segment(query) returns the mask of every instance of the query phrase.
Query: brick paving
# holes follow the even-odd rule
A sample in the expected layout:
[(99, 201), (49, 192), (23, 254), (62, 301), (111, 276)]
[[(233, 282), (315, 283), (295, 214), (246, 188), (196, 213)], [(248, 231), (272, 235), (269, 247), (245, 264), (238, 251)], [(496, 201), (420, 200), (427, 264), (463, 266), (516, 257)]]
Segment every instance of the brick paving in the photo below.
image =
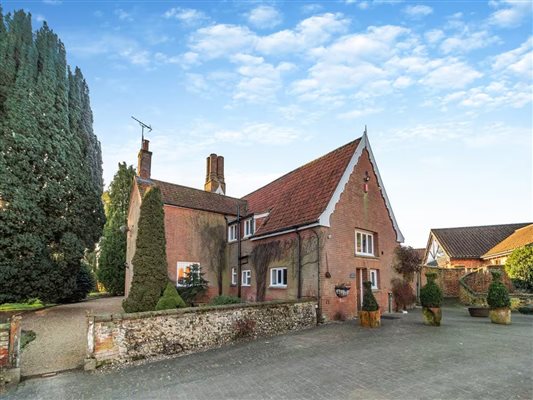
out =
[(423, 326), (420, 309), (396, 319), (384, 319), (382, 328), (375, 330), (364, 330), (353, 321), (326, 325), (304, 331), (276, 337), (243, 343), (197, 354), (162, 361), (92, 373), (68, 372), (54, 377), (28, 380), (6, 396), (10, 399), (407, 399), (533, 399), (533, 317), (514, 313), (512, 326), (492, 325), (487, 318), (470, 318), (464, 308), (446, 307), (443, 313), (443, 325), (439, 327)]

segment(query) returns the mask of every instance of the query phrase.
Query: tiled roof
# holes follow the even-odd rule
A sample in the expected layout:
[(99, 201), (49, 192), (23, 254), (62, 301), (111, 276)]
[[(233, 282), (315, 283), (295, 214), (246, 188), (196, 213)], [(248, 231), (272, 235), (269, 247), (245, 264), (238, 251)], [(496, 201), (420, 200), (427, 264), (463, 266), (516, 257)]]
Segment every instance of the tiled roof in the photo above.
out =
[(515, 232), (499, 243), (493, 247), (485, 254), (484, 254), (483, 258), (490, 258), (498, 255), (502, 255), (507, 254), (518, 248), (528, 245), (533, 244), (533, 224), (515, 230)]
[(152, 179), (146, 180), (137, 176), (136, 181), (142, 197), (147, 188), (154, 185), (160, 188), (162, 195), (163, 203), (176, 206), (213, 212), (228, 215), (237, 215), (237, 206), (241, 205), (241, 212), (245, 213), (246, 203), (244, 200), (234, 198), (210, 192), (170, 183)]
[(431, 231), (450, 258), (481, 258), (487, 251), (510, 235), (517, 229), (522, 228), (530, 223), (517, 223), (517, 224), (465, 227), (452, 228), (432, 229)]
[(300, 226), (316, 222), (328, 204), (347, 166), (361, 139), (357, 139), (331, 152), (292, 171), (263, 187), (242, 198), (247, 201), (249, 212), (260, 213), (269, 212), (268, 216), (261, 225), (257, 227), (255, 235), (259, 236), (276, 232), (296, 226)]

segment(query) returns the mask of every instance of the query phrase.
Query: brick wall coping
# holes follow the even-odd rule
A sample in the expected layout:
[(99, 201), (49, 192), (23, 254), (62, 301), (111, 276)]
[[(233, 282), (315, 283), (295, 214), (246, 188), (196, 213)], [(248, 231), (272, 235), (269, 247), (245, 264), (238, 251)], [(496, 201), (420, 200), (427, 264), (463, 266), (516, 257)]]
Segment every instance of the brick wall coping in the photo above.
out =
[(302, 303), (316, 303), (316, 300), (311, 298), (305, 298), (307, 299), (291, 300), (278, 300), (254, 303), (243, 303), (213, 306), (190, 307), (186, 308), (175, 309), (156, 311), (151, 311), (132, 313), (95, 314), (88, 313), (88, 317), (93, 319), (96, 322), (101, 322), (121, 320), (131, 320), (172, 315), (181, 315), (191, 313), (203, 313), (211, 311), (216, 311), (246, 308), (262, 308), (279, 305)]

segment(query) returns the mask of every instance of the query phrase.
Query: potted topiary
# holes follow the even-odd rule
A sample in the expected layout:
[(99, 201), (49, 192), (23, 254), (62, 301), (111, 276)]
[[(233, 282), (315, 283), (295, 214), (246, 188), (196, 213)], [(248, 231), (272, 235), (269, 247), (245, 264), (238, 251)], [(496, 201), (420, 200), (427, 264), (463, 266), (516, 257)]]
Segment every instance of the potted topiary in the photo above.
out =
[(375, 328), (380, 326), (380, 315), (379, 306), (372, 292), (371, 285), (373, 284), (369, 281), (363, 282), (364, 289), (362, 310), (359, 313), (360, 325), (364, 327)]
[(436, 326), (440, 326), (442, 316), (441, 305), (443, 296), (441, 290), (435, 281), (437, 274), (433, 272), (426, 273), (427, 283), (420, 291), (420, 301), (423, 308), (424, 321), (426, 325)]
[(492, 323), (501, 324), (511, 324), (511, 317), (510, 306), (511, 304), (508, 291), (504, 284), (502, 283), (501, 278), (502, 273), (498, 270), (491, 270), (492, 278), (492, 282), (488, 288), (487, 302), (490, 308), (489, 315)]

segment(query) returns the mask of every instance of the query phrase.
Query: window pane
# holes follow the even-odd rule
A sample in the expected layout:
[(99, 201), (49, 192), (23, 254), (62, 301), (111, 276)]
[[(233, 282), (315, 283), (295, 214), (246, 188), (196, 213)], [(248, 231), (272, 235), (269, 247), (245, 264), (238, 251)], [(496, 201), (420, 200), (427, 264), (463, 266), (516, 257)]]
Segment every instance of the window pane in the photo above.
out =
[(362, 251), (363, 253), (367, 253), (367, 235), (362, 235)]
[(283, 274), (283, 278), (282, 283), (285, 285), (287, 285), (287, 269), (284, 269), (282, 270)]
[(373, 254), (373, 237), (372, 235), (368, 235), (368, 253)]
[(361, 242), (361, 233), (357, 233), (357, 240), (356, 247), (356, 251), (360, 253), (362, 249)]
[(273, 269), (271, 271), (271, 285), (276, 285), (276, 271), (277, 270)]

